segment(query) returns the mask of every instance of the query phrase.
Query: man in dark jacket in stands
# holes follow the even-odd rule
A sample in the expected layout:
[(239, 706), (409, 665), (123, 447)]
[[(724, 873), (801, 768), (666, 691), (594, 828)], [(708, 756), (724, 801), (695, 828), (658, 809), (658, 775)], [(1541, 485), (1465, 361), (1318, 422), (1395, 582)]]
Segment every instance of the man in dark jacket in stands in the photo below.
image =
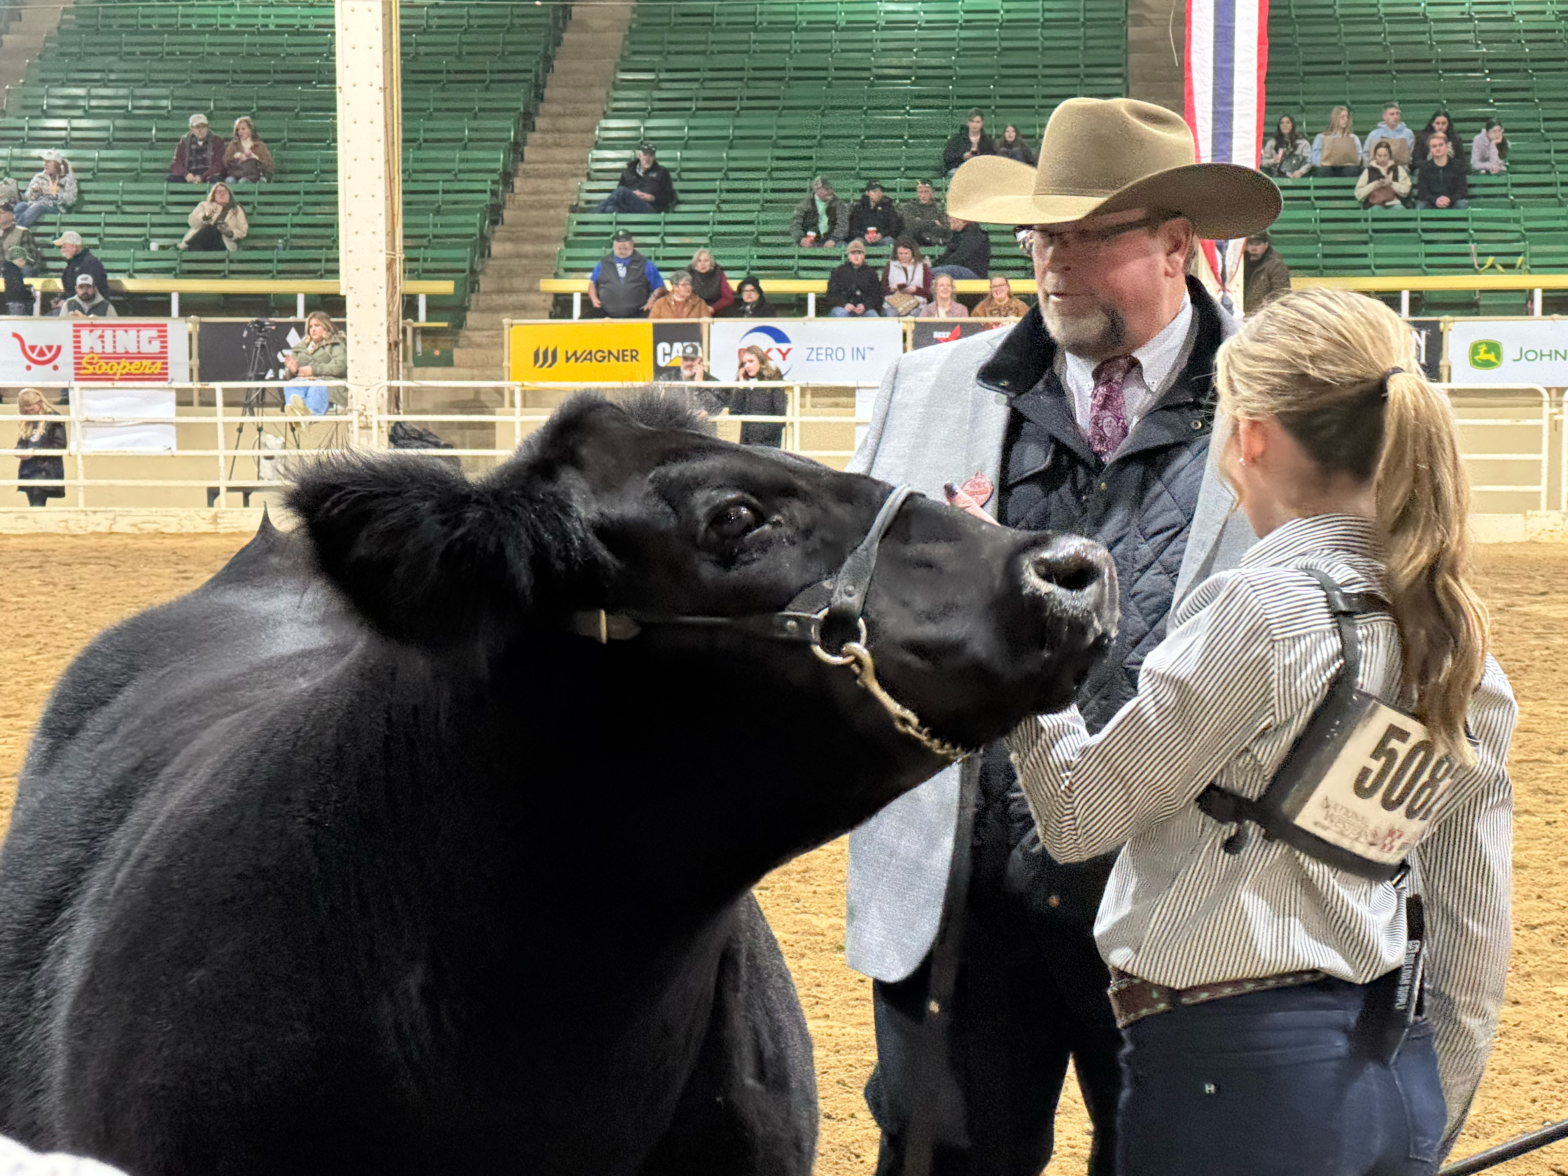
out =
[(864, 242), (857, 238), (850, 241), (846, 249), (847, 261), (834, 269), (829, 278), (827, 296), (830, 317), (881, 317), (884, 304), (884, 294), (880, 272), (866, 265), (866, 248)]
[(67, 231), (53, 242), (67, 260), (61, 279), (63, 292), (60, 300), (70, 297), (75, 290), (78, 277), (84, 273), (94, 278), (95, 289), (103, 298), (108, 298), (110, 291), (108, 275), (101, 261), (86, 248), (82, 237), (76, 231)]
[(1243, 296), (1244, 314), (1248, 315), (1292, 289), (1290, 269), (1272, 246), (1268, 232), (1261, 232), (1247, 238), (1243, 280)]
[(223, 177), (225, 144), (221, 137), (210, 132), (206, 114), (196, 113), (189, 118), (189, 133), (179, 140), (167, 176), (167, 182), (210, 185)]
[(9, 258), (13, 250), (20, 250), (24, 258), (17, 262), (26, 277), (38, 276), (43, 273), (42, 252), (31, 230), (16, 223), (13, 206), (9, 204), (0, 204), (0, 252)]
[(867, 183), (864, 194), (851, 211), (849, 226), (849, 236), (862, 239), (868, 247), (891, 241), (903, 232), (903, 220), (891, 201), (884, 197), (883, 188), (879, 181), (872, 180)]
[(657, 162), (655, 145), (645, 141), (639, 147), (637, 157), (626, 166), (619, 179), (617, 188), (595, 210), (601, 213), (617, 212), (630, 214), (663, 213), (674, 208), (679, 201), (669, 169)]
[(34, 306), (33, 295), (25, 280), (21, 265), (27, 255), (20, 247), (12, 247), (0, 263), (0, 272), (3, 276), (3, 296), (0, 300), (0, 311), (9, 315), (32, 315)]
[(589, 295), (594, 307), (610, 318), (643, 318), (666, 284), (656, 266), (636, 250), (634, 236), (629, 232), (620, 229), (613, 236), (611, 253), (596, 264), (589, 278)]
[(1417, 171), (1417, 193), (1416, 208), (1421, 209), (1442, 209), (1463, 210), (1468, 208), (1468, 186), (1466, 168), (1463, 162), (1453, 158), (1447, 136), (1439, 132), (1432, 132), (1427, 141), (1428, 156)]
[(945, 208), (942, 201), (936, 197), (934, 186), (930, 180), (922, 178), (916, 182), (916, 199), (899, 206), (899, 213), (904, 223), (904, 232), (913, 237), (918, 244), (927, 248), (945, 246), (951, 234)]
[(949, 224), (952, 234), (946, 249), (937, 259), (933, 266), (933, 275), (945, 273), (956, 279), (974, 279), (988, 277), (991, 257), (990, 239), (979, 224), (949, 215)]

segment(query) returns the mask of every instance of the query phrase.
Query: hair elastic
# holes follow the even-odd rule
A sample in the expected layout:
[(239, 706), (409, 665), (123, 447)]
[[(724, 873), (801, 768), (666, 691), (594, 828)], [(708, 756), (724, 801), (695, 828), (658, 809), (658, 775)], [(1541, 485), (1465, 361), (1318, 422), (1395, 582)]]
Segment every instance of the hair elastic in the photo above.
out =
[(1395, 366), (1389, 369), (1383, 373), (1380, 379), (1380, 392), (1381, 396), (1385, 401), (1387, 398), (1389, 381), (1395, 374), (1406, 374), (1404, 368)]

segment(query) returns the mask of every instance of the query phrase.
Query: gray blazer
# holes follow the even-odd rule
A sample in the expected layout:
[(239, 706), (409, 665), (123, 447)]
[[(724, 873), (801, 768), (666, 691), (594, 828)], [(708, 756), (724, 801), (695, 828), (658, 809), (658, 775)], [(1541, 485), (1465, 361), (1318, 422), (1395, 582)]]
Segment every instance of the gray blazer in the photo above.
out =
[[(907, 352), (890, 367), (881, 384), (867, 435), (847, 468), (890, 482), (906, 483), (930, 497), (943, 499), (942, 485), (982, 471), (997, 487), (1010, 409), (1006, 398), (979, 385), (977, 375), (1009, 332), (997, 329), (963, 341)], [(958, 810), (959, 772), (955, 765), (895, 801), (850, 834), (846, 955), (850, 967), (881, 981), (897, 981), (909, 976), (926, 956), (938, 930), (949, 873)], [(1201, 490), (1176, 588), (1176, 601), (1208, 575), (1234, 566), (1255, 539), (1243, 513), (1233, 510), (1234, 496), (1218, 473), (1214, 446)], [(1237, 324), (1222, 313), (1225, 335), (1233, 334)], [(1000, 494), (986, 506), (994, 515)]]

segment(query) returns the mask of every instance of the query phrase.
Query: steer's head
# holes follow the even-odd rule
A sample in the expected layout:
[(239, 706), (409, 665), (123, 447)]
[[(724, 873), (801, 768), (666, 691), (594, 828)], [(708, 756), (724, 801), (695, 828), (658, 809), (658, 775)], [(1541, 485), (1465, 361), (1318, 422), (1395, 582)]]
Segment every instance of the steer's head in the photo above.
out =
[[(830, 664), (806, 644), (774, 639), (745, 626), (658, 623), (662, 617), (756, 617), (784, 610), (805, 588), (833, 578), (870, 529), (891, 487), (787, 455), (728, 444), (710, 435), (678, 402), (653, 397), (624, 407), (586, 396), (569, 404), (508, 463), (476, 483), (433, 463), (391, 458), (325, 466), (304, 476), (292, 495), (321, 567), (376, 630), (522, 695), (516, 704), (544, 730), (591, 732), (591, 745), (579, 749), (601, 789), (628, 788), (649, 834), (738, 846), (753, 877), (783, 857), (842, 832), (943, 766), (944, 760), (905, 732), (848, 666)], [(1060, 708), (1114, 635), (1117, 596), (1112, 563), (1102, 547), (1080, 538), (993, 527), (918, 495), (899, 510), (880, 545), (863, 618), (877, 682), (941, 741), (977, 749), (1032, 713)], [(605, 644), (583, 634), (583, 612), (644, 620), (636, 634), (610, 621)], [(831, 634), (829, 653), (851, 634)]]

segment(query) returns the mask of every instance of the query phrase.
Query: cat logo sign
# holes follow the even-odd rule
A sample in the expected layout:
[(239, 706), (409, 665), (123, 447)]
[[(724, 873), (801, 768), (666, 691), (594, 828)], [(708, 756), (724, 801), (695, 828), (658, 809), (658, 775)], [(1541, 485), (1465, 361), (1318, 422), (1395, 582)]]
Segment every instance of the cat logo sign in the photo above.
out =
[(1479, 370), (1493, 370), (1502, 366), (1503, 352), (1502, 344), (1495, 340), (1476, 340), (1469, 345), (1468, 358), (1471, 368)]
[(645, 321), (563, 322), (515, 324), (509, 329), (510, 379), (521, 382), (577, 383), (600, 382), (641, 382), (651, 380), (654, 374), (653, 324)]

